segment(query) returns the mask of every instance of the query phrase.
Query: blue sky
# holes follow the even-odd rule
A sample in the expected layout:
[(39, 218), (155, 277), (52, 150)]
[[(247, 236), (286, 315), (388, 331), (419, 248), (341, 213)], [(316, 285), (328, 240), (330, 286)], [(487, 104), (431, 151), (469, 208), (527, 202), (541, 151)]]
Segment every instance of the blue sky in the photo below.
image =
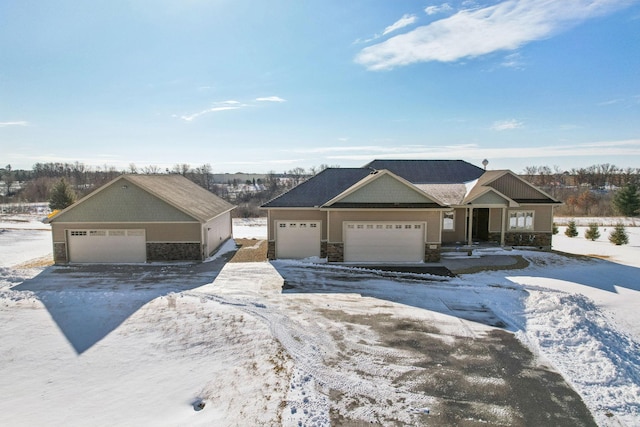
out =
[(126, 168), (130, 165), (169, 167), (182, 162), (195, 167), (209, 162), (215, 172), (266, 172), (321, 165), (360, 166), (376, 158), (461, 159), (478, 165), (487, 157), (490, 169), (523, 170), (525, 166), (546, 165), (566, 169), (610, 162), (620, 167), (640, 167), (640, 0), (542, 0), (478, 1), (352, 0), (347, 1), (143, 0), (49, 1), (7, 0), (0, 2), (0, 164), (29, 170), (36, 162), (81, 162), (92, 166)]

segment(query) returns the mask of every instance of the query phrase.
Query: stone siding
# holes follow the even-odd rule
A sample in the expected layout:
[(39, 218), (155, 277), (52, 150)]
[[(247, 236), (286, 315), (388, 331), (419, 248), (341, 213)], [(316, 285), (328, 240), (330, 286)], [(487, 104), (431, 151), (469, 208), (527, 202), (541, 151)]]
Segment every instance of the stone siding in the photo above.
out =
[(199, 243), (146, 243), (147, 261), (173, 261), (202, 260), (201, 248)]
[[(424, 261), (427, 262), (439, 262), (441, 258), (441, 245), (437, 244), (425, 244), (425, 250)], [(432, 249), (431, 247), (435, 247), (434, 246), (436, 247)]]
[(276, 246), (275, 241), (268, 241), (267, 255), (267, 259), (270, 260), (275, 260), (276, 258), (276, 249), (275, 251)]
[(54, 264), (66, 264), (69, 262), (67, 256), (66, 243), (62, 242), (53, 243), (53, 248)]
[[(550, 249), (552, 244), (552, 233), (530, 232), (515, 233), (511, 232), (509, 233), (505, 233), (505, 246), (521, 246), (536, 247), (544, 249)], [(495, 240), (500, 243), (500, 233), (490, 233), (489, 238), (491, 240)]]
[(321, 249), (320, 258), (327, 258), (327, 243), (326, 241), (322, 241), (321, 244)]
[(327, 243), (327, 262), (344, 262), (344, 243)]

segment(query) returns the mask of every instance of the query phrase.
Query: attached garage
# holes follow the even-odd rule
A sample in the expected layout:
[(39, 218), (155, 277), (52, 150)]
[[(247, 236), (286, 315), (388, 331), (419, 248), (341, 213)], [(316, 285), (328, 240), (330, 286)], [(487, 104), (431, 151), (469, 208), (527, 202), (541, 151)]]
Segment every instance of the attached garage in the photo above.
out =
[(70, 262), (89, 263), (94, 263), (98, 262), (103, 263), (138, 263), (146, 261), (146, 241), (144, 229), (117, 230), (68, 230), (68, 236), (69, 254)]
[(276, 252), (277, 258), (284, 259), (299, 259), (313, 257), (320, 257), (321, 251), (321, 221), (278, 221), (276, 224), (276, 231), (277, 237)]
[(399, 222), (345, 222), (343, 231), (344, 241), (344, 262), (420, 262), (424, 261), (426, 226), (425, 222), (409, 222), (401, 221)]

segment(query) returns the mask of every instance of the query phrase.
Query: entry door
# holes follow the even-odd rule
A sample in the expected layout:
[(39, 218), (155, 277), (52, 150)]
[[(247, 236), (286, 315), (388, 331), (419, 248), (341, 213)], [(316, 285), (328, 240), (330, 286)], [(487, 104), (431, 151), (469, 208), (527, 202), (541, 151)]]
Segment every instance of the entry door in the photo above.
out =
[(344, 262), (420, 262), (424, 261), (426, 222), (406, 222), (344, 222)]

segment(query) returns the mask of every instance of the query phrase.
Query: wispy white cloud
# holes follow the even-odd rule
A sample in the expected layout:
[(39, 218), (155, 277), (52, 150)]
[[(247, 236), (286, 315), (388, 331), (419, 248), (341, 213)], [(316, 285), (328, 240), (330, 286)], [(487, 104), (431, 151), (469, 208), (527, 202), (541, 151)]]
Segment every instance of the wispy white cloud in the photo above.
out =
[[(185, 121), (190, 122), (204, 115), (226, 111), (243, 109), (243, 108), (255, 106), (235, 100), (228, 100), (224, 101), (215, 102), (212, 107), (191, 114), (177, 115), (173, 115), (173, 117), (179, 118)], [(270, 96), (268, 97), (263, 97), (255, 98), (255, 102), (275, 102), (277, 103), (286, 102), (286, 100), (277, 96)]]
[(522, 59), (522, 55), (518, 52), (514, 52), (505, 56), (501, 64), (502, 67), (515, 69), (520, 70), (524, 69), (524, 63)]
[(372, 37), (363, 39), (358, 39), (354, 41), (354, 44), (363, 44), (372, 42), (381, 38), (386, 35), (398, 30), (406, 27), (415, 23), (418, 19), (416, 15), (409, 14), (405, 14), (398, 20), (384, 29), (382, 33), (375, 33)]
[(26, 121), (12, 121), (8, 122), (0, 122), (0, 128), (4, 127), (17, 126), (28, 126), (28, 122)]
[(417, 21), (417, 17), (415, 15), (405, 14), (397, 21), (391, 25), (385, 28), (382, 34), (383, 36), (413, 24)]
[(215, 106), (195, 113), (188, 115), (183, 115), (179, 117), (185, 121), (190, 122), (199, 117), (207, 114), (224, 111), (235, 110), (242, 108), (240, 105), (224, 105), (220, 106)]
[(351, 147), (353, 152), (341, 152), (337, 150), (333, 153), (326, 153), (325, 159), (333, 161), (369, 161), (373, 158), (388, 159), (445, 159), (449, 158), (478, 159), (488, 158), (493, 159), (520, 159), (570, 157), (586, 157), (609, 158), (616, 156), (640, 156), (640, 139), (630, 139), (628, 140), (600, 141), (577, 144), (538, 146), (487, 147), (476, 144), (470, 144), (443, 146), (399, 146), (387, 147), (383, 146), (363, 147)]
[(525, 123), (514, 119), (509, 120), (497, 121), (491, 125), (490, 129), (496, 131), (502, 131), (518, 129), (523, 127)]
[(357, 54), (355, 61), (370, 70), (386, 70), (415, 63), (432, 61), (449, 62), (476, 57), (503, 50), (514, 50), (530, 42), (550, 37), (576, 24), (594, 17), (608, 14), (631, 4), (634, 0), (507, 0), (488, 7), (462, 10), (451, 16), (393, 37), (383, 42), (364, 48)]
[(260, 97), (255, 99), (255, 101), (262, 102), (286, 102), (286, 100), (278, 96), (271, 96), (267, 97)]
[(448, 3), (444, 3), (440, 5), (434, 5), (426, 7), (424, 10), (427, 15), (434, 15), (436, 14), (449, 12), (453, 11), (453, 9)]

